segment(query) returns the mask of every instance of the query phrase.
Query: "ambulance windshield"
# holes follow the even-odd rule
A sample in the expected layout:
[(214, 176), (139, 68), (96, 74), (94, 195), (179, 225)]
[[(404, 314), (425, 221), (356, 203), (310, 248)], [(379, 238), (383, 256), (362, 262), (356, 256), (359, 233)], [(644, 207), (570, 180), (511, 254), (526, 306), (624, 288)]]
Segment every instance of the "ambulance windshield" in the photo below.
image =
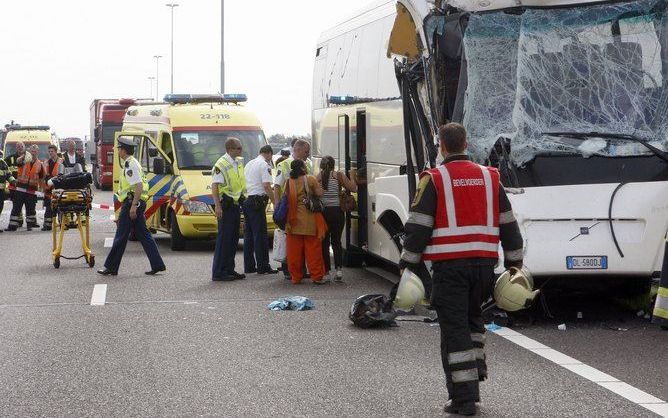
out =
[(265, 136), (261, 130), (230, 130), (210, 131), (206, 130), (198, 131), (192, 131), (174, 132), (174, 140), (178, 164), (180, 169), (186, 169), (200, 170), (211, 169), (218, 159), (226, 153), (225, 147), (225, 143), (228, 138), (234, 137), (240, 139), (243, 147), (242, 155), (245, 163), (258, 156), (260, 147), (266, 144)]
[[(44, 161), (49, 158), (48, 155), (48, 149), (49, 143), (37, 143), (25, 142), (26, 152), (28, 147), (34, 144), (38, 145), (39, 149), (38, 157), (40, 161)], [(7, 157), (16, 153), (16, 142), (6, 142), (5, 156)]]
[(641, 0), (632, 2), (608, 3), (576, 8), (527, 10), (520, 14), (499, 12), (470, 16), (463, 40), (466, 59), (467, 91), (458, 105), (463, 111), (463, 121), (470, 135), (470, 151), (476, 160), (485, 161), (501, 136), (511, 140), (511, 159), (518, 166), (523, 166), (538, 156), (547, 153), (579, 154), (586, 158), (595, 155), (607, 157), (648, 156), (652, 154), (640, 144), (632, 142), (621, 143), (594, 138), (583, 141), (569, 141), (542, 135), (549, 131), (594, 132), (634, 135), (664, 151), (668, 149), (668, 14), (662, 0)]

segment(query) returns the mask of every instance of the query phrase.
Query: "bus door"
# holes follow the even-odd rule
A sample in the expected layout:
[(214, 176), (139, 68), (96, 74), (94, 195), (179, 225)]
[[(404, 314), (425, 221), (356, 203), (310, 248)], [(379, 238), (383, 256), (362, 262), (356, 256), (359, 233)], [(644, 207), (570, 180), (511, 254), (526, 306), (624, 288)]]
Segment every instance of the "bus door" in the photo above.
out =
[[(350, 140), (349, 115), (344, 114), (339, 116), (338, 121), (338, 144), (339, 142), (338, 152), (339, 170), (342, 170), (347, 176), (351, 168), (350, 149)], [(355, 212), (350, 212), (345, 214), (344, 247), (349, 251), (353, 243), (351, 235), (352, 225), (352, 219), (357, 216)], [(342, 149), (341, 144), (343, 144), (343, 155), (342, 153)]]
[(368, 211), (369, 207), (368, 202), (367, 179), (366, 132), (366, 109), (358, 109), (356, 113), (356, 130), (351, 136), (352, 140), (350, 145), (351, 155), (351, 167), (357, 168), (358, 184), (358, 189), (357, 196), (358, 200), (357, 211), (358, 222), (357, 237), (358, 247), (366, 251), (368, 248)]
[(357, 169), (359, 182), (357, 196), (357, 207), (355, 211), (346, 214), (345, 239), (346, 250), (352, 255), (367, 249), (368, 202), (366, 180), (366, 110), (357, 110), (354, 130), (350, 125), (350, 119), (348, 115), (340, 115), (339, 120), (339, 142), (344, 144), (344, 170), (346, 175), (350, 175), (350, 169)]

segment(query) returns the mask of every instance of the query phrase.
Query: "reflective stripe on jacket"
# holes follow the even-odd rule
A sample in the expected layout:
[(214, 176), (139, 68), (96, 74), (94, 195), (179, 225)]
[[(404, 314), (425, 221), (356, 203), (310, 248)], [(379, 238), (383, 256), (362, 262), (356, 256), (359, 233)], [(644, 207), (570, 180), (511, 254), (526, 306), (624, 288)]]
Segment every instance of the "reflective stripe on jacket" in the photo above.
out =
[(17, 190), (31, 194), (35, 194), (39, 187), (42, 174), (42, 163), (38, 160), (22, 165), (18, 170), (17, 183)]
[(454, 161), (430, 170), (422, 175), (431, 175), (436, 188), (437, 199), (437, 207), (434, 220), (434, 227), (430, 241), (423, 254), (424, 260), (437, 261), (465, 258), (498, 258), (499, 230), (499, 174), (496, 169), (482, 166), (466, 160)]

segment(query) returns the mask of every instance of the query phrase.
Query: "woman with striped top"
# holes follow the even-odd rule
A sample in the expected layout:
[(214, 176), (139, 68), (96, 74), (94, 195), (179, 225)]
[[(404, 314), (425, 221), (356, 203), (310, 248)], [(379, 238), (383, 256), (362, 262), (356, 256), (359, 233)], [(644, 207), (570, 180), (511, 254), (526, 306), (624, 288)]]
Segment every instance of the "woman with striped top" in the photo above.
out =
[[(341, 238), (345, 221), (345, 216), (340, 204), (340, 195), (343, 188), (351, 192), (357, 192), (357, 186), (355, 181), (351, 180), (343, 173), (335, 170), (335, 162), (332, 156), (324, 156), (321, 161), (318, 180), (322, 186), (324, 193), (321, 198), (324, 208), (323, 214), (328, 227), (328, 231), (322, 242), (323, 257), (325, 265), (326, 275), (331, 271), (330, 248), (330, 243), (333, 250), (334, 256), (334, 263), (336, 271), (332, 278), (335, 282), (342, 282), (342, 251)], [(351, 175), (354, 180), (355, 177), (355, 171), (351, 169)]]

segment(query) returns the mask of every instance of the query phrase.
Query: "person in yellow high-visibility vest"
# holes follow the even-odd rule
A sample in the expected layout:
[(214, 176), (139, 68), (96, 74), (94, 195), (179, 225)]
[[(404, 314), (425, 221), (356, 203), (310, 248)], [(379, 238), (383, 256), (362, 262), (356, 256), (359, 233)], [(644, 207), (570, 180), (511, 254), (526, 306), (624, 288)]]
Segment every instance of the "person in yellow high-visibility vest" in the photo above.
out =
[(241, 161), (242, 149), (242, 143), (238, 138), (230, 137), (225, 141), (226, 154), (219, 158), (213, 167), (212, 190), (212, 196), (214, 203), (216, 216), (218, 220), (218, 232), (216, 240), (212, 270), (212, 281), (228, 281), (244, 279), (246, 275), (235, 272), (235, 256), (239, 240), (240, 218), (241, 213), (240, 208), (246, 198), (246, 186), (243, 162)]
[(112, 247), (108, 255), (103, 268), (97, 272), (102, 275), (117, 275), (130, 233), (131, 228), (134, 229), (135, 235), (140, 242), (150, 262), (151, 270), (146, 272), (147, 275), (154, 275), (167, 269), (160, 255), (156, 244), (146, 225), (145, 213), (149, 187), (148, 182), (140, 164), (134, 157), (135, 143), (132, 137), (119, 137), (118, 142), (118, 154), (122, 161), (123, 169), (119, 179), (119, 185), (115, 196), (122, 205), (118, 220), (118, 224)]
[(668, 234), (666, 240), (660, 283), (654, 309), (653, 314), (653, 322), (659, 324), (663, 330), (668, 330)]

